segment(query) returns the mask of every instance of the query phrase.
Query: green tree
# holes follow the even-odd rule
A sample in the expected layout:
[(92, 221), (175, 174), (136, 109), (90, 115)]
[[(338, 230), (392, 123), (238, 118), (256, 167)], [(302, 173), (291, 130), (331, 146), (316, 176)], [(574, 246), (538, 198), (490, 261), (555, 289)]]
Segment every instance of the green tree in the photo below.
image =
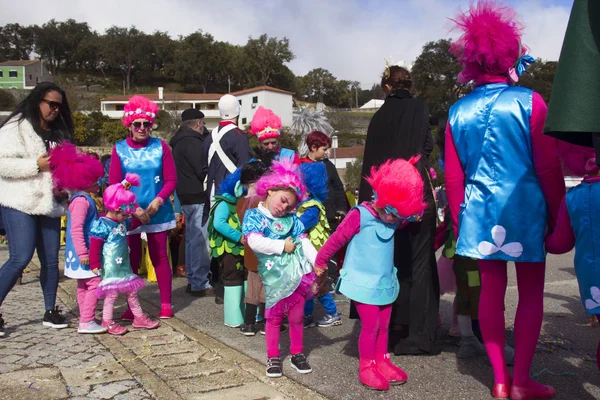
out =
[(24, 27), (17, 23), (10, 23), (0, 28), (0, 62), (7, 60), (28, 60), (33, 49), (34, 43), (34, 29), (30, 27)]
[(206, 93), (210, 84), (214, 82), (215, 78), (214, 69), (219, 66), (215, 66), (213, 58), (214, 52), (213, 48), (214, 40), (213, 36), (200, 30), (182, 38), (181, 37), (174, 53), (174, 60), (170, 67), (175, 79), (188, 85), (195, 84), (201, 86), (203, 93)]
[(553, 84), (554, 78), (556, 74), (557, 62), (553, 61), (544, 61), (538, 58), (535, 63), (531, 64), (525, 73), (520, 78), (518, 85), (529, 88), (539, 93), (546, 102), (547, 104), (549, 102)]
[(363, 161), (363, 157), (359, 156), (352, 162), (348, 165), (345, 171), (344, 180), (346, 187), (351, 188), (359, 188), (361, 179), (362, 167)]
[(0, 110), (10, 111), (13, 110), (16, 105), (16, 100), (12, 94), (8, 91), (0, 89)]
[(281, 73), (281, 65), (294, 59), (295, 57), (289, 46), (289, 39), (285, 38), (281, 39), (274, 37), (269, 38), (267, 34), (263, 34), (255, 39), (250, 37), (244, 47), (245, 59), (245, 72), (246, 84), (253, 86), (268, 85), (274, 85), (274, 79), (278, 72)]
[(126, 127), (118, 120), (110, 120), (102, 123), (102, 127), (101, 131), (103, 140), (109, 144), (113, 144), (121, 140), (125, 139), (128, 135), (128, 131)]
[(446, 39), (442, 39), (435, 42), (429, 42), (424, 45), (422, 52), (416, 59), (411, 71), (411, 75), (413, 82), (413, 91), (429, 106), (431, 117), (438, 119), (447, 117), (450, 106), (460, 97), (471, 90), (471, 86), (467, 85), (462, 85), (457, 82), (457, 76), (461, 69), (456, 60), (449, 52), (451, 41)]
[(134, 72), (138, 70), (146, 60), (150, 57), (148, 53), (148, 42), (145, 33), (140, 31), (133, 26), (128, 28), (113, 26), (108, 29), (103, 37), (101, 51), (103, 63), (113, 70), (121, 74), (123, 86), (125, 92), (130, 90)]
[(102, 135), (102, 130), (105, 122), (110, 122), (109, 118), (98, 111), (95, 111), (87, 115), (80, 112), (73, 112), (74, 138), (74, 143), (77, 145), (94, 145), (100, 142)]

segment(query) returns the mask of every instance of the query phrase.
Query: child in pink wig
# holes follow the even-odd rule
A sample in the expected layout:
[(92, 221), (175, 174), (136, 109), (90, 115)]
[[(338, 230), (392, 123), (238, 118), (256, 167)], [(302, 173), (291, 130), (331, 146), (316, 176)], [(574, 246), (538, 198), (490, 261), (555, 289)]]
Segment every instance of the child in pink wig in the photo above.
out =
[(134, 174), (127, 174), (123, 182), (107, 186), (103, 196), (106, 215), (93, 222), (90, 234), (90, 267), (92, 272), (96, 274), (100, 273), (102, 277), (97, 289), (97, 296), (104, 299), (102, 324), (112, 335), (122, 335), (128, 332), (126, 328), (114, 322), (113, 316), (114, 304), (120, 292), (127, 296), (127, 302), (134, 316), (133, 323), (133, 328), (152, 329), (159, 327), (159, 322), (150, 320), (143, 312), (136, 293), (144, 286), (144, 282), (132, 272), (129, 259), (129, 251), (126, 239), (127, 232), (140, 225), (139, 219), (129, 220), (136, 207), (136, 197), (130, 190), (131, 186), (139, 186), (140, 182), (138, 176)]
[(388, 330), (393, 303), (399, 294), (399, 285), (397, 277), (397, 270), (394, 264), (394, 231), (410, 222), (420, 220), (426, 205), (423, 200), (424, 184), (419, 172), (414, 165), (420, 158), (414, 157), (407, 161), (402, 159), (390, 160), (378, 167), (373, 167), (367, 180), (373, 190), (373, 201), (364, 203), (352, 208), (334, 233), (319, 251), (315, 263), (319, 275), (326, 267), (327, 263), (343, 246), (348, 245), (343, 267), (335, 290), (345, 295), (355, 302), (362, 326), (358, 344), (359, 350), (359, 379), (366, 387), (377, 390), (389, 390), (390, 385), (399, 385), (405, 383), (409, 377), (403, 370), (391, 363), (388, 351)]
[[(571, 144), (564, 142), (559, 142), (559, 150), (563, 163), (565, 175), (583, 177), (583, 181), (578, 185), (570, 189), (562, 200), (555, 229), (545, 240), (547, 250), (554, 254), (565, 254), (575, 246), (575, 270), (579, 286), (581, 301), (587, 313), (594, 315), (600, 322), (600, 273), (597, 267), (598, 261), (595, 254), (600, 254), (600, 244), (598, 228), (600, 220), (600, 205), (598, 201), (600, 194), (600, 176), (594, 149)], [(597, 348), (597, 363), (600, 370), (600, 341)]]
[(64, 142), (50, 151), (50, 162), (55, 190), (66, 190), (72, 193), (69, 205), (66, 231), (65, 264), (64, 275), (77, 281), (77, 299), (80, 315), (78, 333), (96, 334), (106, 332), (106, 328), (97, 324), (94, 319), (97, 302), (96, 290), (102, 278), (90, 270), (89, 248), (90, 244), (89, 232), (92, 224), (97, 218), (102, 209), (101, 199), (97, 197), (100, 181), (104, 174), (104, 170), (102, 164), (92, 156), (79, 151), (72, 143)]
[[(513, 86), (532, 60), (521, 42), (522, 27), (514, 18), (514, 11), (487, 1), (478, 1), (465, 13), (454, 19), (462, 35), (451, 47), (450, 51), (464, 68), (458, 78), (460, 82), (475, 81), (475, 89), (451, 107), (446, 129), (445, 152), (445, 170), (446, 188), (454, 232), (457, 239), (456, 255), (477, 259), (481, 278), (479, 321), (484, 343), (494, 374), (493, 397), (517, 400), (535, 398), (552, 398), (556, 392), (554, 388), (537, 383), (530, 378), (530, 368), (542, 325), (545, 266), (544, 234), (554, 229), (560, 203), (565, 191), (555, 139), (542, 134), (547, 108), (541, 96), (528, 88)], [(505, 333), (504, 300), (507, 284), (507, 265), (509, 261), (515, 262), (519, 297), (514, 327), (516, 353), (512, 380), (505, 359)]]
[(259, 179), (256, 184), (256, 195), (264, 199), (257, 208), (249, 209), (244, 215), (242, 230), (248, 244), (258, 259), (258, 273), (264, 284), (266, 305), (265, 316), (267, 320), (265, 332), (268, 361), (266, 371), (267, 377), (280, 377), (282, 373), (282, 365), (279, 349), (280, 329), (284, 315), (288, 315), (290, 340), (291, 366), (300, 373), (311, 373), (312, 369), (303, 353), (303, 318), (305, 301), (313, 296), (317, 290), (313, 268), (316, 251), (305, 234), (303, 225), (294, 213), (297, 204), (306, 198), (306, 191), (300, 173), (291, 160), (287, 159), (280, 162), (274, 162), (271, 171)]
[(275, 160), (282, 160), (287, 159), (291, 160), (296, 164), (300, 164), (300, 160), (296, 152), (290, 149), (279, 147), (279, 138), (281, 134), (282, 121), (280, 117), (271, 110), (260, 106), (255, 113), (252, 119), (250, 129), (250, 133), (256, 136), (258, 139), (262, 148), (268, 153), (276, 153)]
[[(163, 140), (150, 136), (158, 111), (157, 104), (138, 94), (130, 98), (124, 109), (123, 123), (129, 130), (129, 137), (115, 144), (112, 152), (109, 176), (109, 184), (116, 184), (121, 182), (128, 172), (140, 176), (141, 186), (131, 188), (139, 206), (135, 211), (136, 216), (144, 224), (128, 233), (132, 271), (137, 274), (140, 264), (142, 251), (141, 242), (141, 233), (145, 232), (147, 236), (149, 253), (157, 278), (161, 304), (158, 318), (172, 318), (174, 314), (171, 307), (172, 273), (167, 251), (168, 232), (177, 226), (170, 195), (174, 192), (177, 182), (175, 165), (170, 147)], [(128, 309), (120, 318), (124, 320), (133, 320), (132, 310)]]

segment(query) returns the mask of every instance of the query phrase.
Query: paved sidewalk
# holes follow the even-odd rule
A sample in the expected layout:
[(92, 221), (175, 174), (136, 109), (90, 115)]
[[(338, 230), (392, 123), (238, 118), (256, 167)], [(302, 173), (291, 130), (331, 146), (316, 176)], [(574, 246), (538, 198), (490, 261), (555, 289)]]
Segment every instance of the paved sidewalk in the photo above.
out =
[[(157, 330), (136, 330), (130, 327), (131, 331), (122, 337), (107, 335), (77, 335), (76, 281), (61, 278), (57, 303), (70, 317), (70, 328), (59, 330), (43, 327), (41, 322), (44, 308), (41, 290), (38, 281), (38, 267), (33, 262), (24, 276), (23, 285), (16, 285), (0, 309), (6, 322), (7, 334), (0, 342), (0, 399), (125, 399), (129, 400), (150, 399), (325, 399), (317, 393), (286, 377), (275, 380), (266, 377), (263, 364), (211, 338), (177, 319), (164, 320)], [(159, 310), (149, 303), (141, 301), (145, 312), (155, 316)], [(5, 245), (0, 250), (0, 266), (9, 255)], [(121, 301), (115, 313), (119, 315), (126, 307)]]

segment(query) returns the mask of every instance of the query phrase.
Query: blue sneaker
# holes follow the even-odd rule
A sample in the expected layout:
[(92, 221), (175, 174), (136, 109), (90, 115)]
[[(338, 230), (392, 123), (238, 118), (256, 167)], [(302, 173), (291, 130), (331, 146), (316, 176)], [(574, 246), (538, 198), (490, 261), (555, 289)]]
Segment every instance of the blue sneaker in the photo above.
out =
[(320, 320), (317, 322), (318, 327), (329, 327), (333, 326), (342, 325), (341, 315), (338, 313), (334, 314), (336, 315), (328, 314), (327, 314)]

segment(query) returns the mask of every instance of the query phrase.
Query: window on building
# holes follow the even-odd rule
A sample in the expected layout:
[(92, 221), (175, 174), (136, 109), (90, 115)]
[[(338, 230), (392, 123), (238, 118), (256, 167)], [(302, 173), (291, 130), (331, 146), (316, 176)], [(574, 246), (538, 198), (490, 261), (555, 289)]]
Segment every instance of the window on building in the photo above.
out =
[(116, 105), (115, 106), (115, 110), (120, 111), (124, 111), (124, 105), (122, 104), (118, 104)]
[(0, 70), (0, 78), (3, 78), (3, 71)]
[(17, 78), (18, 76), (18, 72), (16, 70), (13, 70), (9, 71), (9, 77), (12, 78)]
[(252, 99), (252, 103), (254, 104), (258, 103), (258, 96), (254, 96)]
[(240, 106), (242, 106), (242, 99), (237, 100), (239, 101)]
[(216, 104), (212, 103), (208, 104), (207, 105), (207, 109), (210, 110), (215, 110), (216, 108)]
[(30, 80), (32, 80), (32, 74), (30, 74), (29, 79)]
[(36, 84), (39, 83), (39, 77), (36, 76)]
[(247, 118), (242, 118), (242, 125), (245, 125), (247, 122)]

